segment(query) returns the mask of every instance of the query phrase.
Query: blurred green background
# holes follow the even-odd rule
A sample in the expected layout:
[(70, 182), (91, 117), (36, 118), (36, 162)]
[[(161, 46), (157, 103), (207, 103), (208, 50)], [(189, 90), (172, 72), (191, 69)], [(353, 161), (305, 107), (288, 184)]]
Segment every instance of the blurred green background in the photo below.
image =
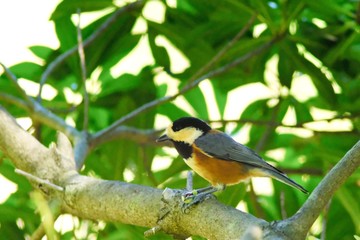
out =
[[(130, 112), (153, 100), (176, 93), (194, 79), (195, 75), (244, 28), (246, 32), (203, 74), (228, 64), (275, 39), (274, 44), (241, 64), (203, 82), (197, 87), (175, 100), (156, 107), (124, 124), (139, 130), (162, 130), (173, 120), (186, 115), (196, 116), (209, 122), (212, 126), (230, 134), (239, 141), (256, 150), (270, 163), (277, 166), (311, 192), (326, 174), (359, 139), (360, 117), (360, 6), (358, 1), (332, 0), (303, 0), (245, 1), (235, 0), (213, 1), (170, 0), (166, 1), (152, 0), (141, 3), (125, 11), (102, 31), (102, 35), (85, 48), (87, 77), (86, 84), (89, 95), (89, 133), (96, 133)], [(82, 173), (98, 178), (125, 181), (160, 188), (185, 188), (187, 166), (172, 148), (158, 146), (155, 142), (118, 138), (97, 147), (88, 155)], [(51, 46), (34, 44), (29, 49), (36, 58), (7, 66), (19, 79), (21, 85), (30, 96), (36, 97), (41, 77), (47, 67), (59, 56), (77, 45), (77, 9), (81, 10), (81, 27), (84, 40), (94, 35), (105, 21), (131, 1), (91, 0), (63, 0), (53, 9), (49, 21), (53, 24), (58, 42)], [(236, 207), (268, 221), (278, 220), (293, 215), (304, 202), (308, 196), (280, 183), (265, 179), (257, 179), (251, 182), (229, 187), (218, 196), (219, 202)], [(22, 239), (31, 236), (40, 224), (40, 218), (36, 210), (36, 201), (30, 197), (31, 187), (25, 178), (14, 173), (14, 167), (9, 159), (0, 152), (0, 172), (3, 198), (0, 208), (0, 236), (4, 239)], [(42, 95), (42, 104), (79, 130), (83, 128), (84, 90), (79, 59), (76, 51), (48, 77)], [(326, 239), (354, 239), (354, 235), (360, 235), (360, 172), (356, 171), (336, 194), (322, 216), (315, 222), (308, 239), (322, 238), (326, 231)], [(62, 239), (142, 239), (145, 228), (114, 223), (94, 222), (62, 214), (54, 224)], [(20, 106), (23, 97), (3, 72), (0, 76), (0, 105), (6, 108), (20, 123), (46, 146), (55, 139), (56, 130), (41, 122), (29, 119), (31, 112)], [(206, 187), (208, 182), (195, 175), (194, 187)], [(156, 235), (152, 239), (171, 239), (165, 235)], [(8, 36), (12, 32), (2, 32)]]

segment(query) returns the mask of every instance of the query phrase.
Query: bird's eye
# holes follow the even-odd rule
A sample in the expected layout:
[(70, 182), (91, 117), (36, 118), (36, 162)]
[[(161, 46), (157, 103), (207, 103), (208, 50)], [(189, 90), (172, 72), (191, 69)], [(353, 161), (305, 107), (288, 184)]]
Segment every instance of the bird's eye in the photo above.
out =
[(173, 131), (176, 132), (181, 130), (182, 128), (182, 126), (176, 125), (177, 126), (172, 126)]

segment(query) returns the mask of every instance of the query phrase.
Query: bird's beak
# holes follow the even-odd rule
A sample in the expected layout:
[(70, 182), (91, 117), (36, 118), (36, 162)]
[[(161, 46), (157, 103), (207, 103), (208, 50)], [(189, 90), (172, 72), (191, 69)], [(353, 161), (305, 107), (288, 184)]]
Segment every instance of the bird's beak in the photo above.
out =
[(161, 142), (170, 140), (170, 138), (165, 134), (161, 136), (155, 141), (157, 142)]

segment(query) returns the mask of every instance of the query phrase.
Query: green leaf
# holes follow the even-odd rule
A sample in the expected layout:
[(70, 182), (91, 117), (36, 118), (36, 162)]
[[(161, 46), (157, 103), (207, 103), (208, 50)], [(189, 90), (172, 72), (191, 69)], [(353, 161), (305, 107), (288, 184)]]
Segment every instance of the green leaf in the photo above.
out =
[(152, 54), (156, 62), (159, 66), (163, 66), (166, 70), (170, 70), (170, 58), (167, 52), (166, 48), (156, 45), (155, 41), (156, 35), (149, 31), (148, 36), (149, 43)]
[(44, 60), (48, 58), (48, 57), (53, 51), (54, 50), (50, 48), (45, 46), (32, 46), (28, 48), (30, 49), (30, 51), (38, 57)]
[(207, 109), (207, 103), (204, 96), (204, 93), (197, 87), (188, 92), (184, 95), (185, 98), (193, 108), (198, 114), (201, 118), (209, 119), (209, 117)]
[[(360, 43), (356, 43), (358, 44), (354, 44), (348, 48), (345, 52), (343, 57), (350, 60), (357, 60), (355, 61), (360, 62)], [(358, 66), (358, 62), (356, 65), (356, 62), (354, 67), (356, 67)]]
[(160, 98), (165, 97), (168, 87), (168, 85), (166, 84), (161, 84), (156, 87), (157, 94), (156, 92), (157, 98)]
[(40, 77), (42, 70), (42, 66), (32, 62), (21, 62), (21, 63), (14, 65), (9, 68), (14, 74), (16, 76), (19, 78), (24, 78), (35, 81), (36, 80), (37, 82)]
[(296, 120), (297, 124), (313, 121), (313, 118), (308, 107), (305, 103), (301, 103), (296, 100), (295, 98), (291, 97), (291, 101), (292, 105), (294, 108), (296, 116)]
[(107, 78), (103, 78), (102, 80), (103, 84), (102, 85), (102, 89), (103, 89), (99, 95), (100, 96), (107, 96), (114, 93), (124, 92), (132, 90), (138, 87), (141, 82), (141, 79), (137, 76), (131, 74), (125, 73), (116, 79), (112, 78), (110, 74), (109, 74)]
[(103, 108), (91, 107), (89, 110), (90, 126), (94, 129), (103, 129), (107, 126), (109, 125), (110, 113), (107, 109)]
[(52, 14), (50, 18), (52, 20), (56, 20), (66, 15), (77, 13), (77, 11), (79, 8), (81, 12), (97, 11), (108, 7), (113, 7), (114, 5), (112, 0), (85, 0), (87, 1), (81, 0), (63, 0), (56, 8), (54, 12)]
[(267, 108), (267, 103), (269, 99), (267, 98), (265, 99), (260, 99), (253, 102), (248, 105), (241, 115), (240, 119), (252, 119), (254, 120), (261, 119), (263, 116), (264, 109)]
[[(57, 18), (54, 22), (55, 24), (55, 28), (58, 39), (60, 42), (60, 53), (64, 53), (65, 52), (77, 45), (76, 27), (75, 27), (70, 18), (70, 16), (65, 16), (61, 18)], [(75, 72), (75, 75), (80, 76), (79, 62), (78, 61), (77, 55), (74, 55), (66, 59), (66, 62), (71, 69), (74, 74)]]
[[(264, 21), (269, 28), (274, 30), (275, 28), (274, 21), (272, 20), (276, 19), (273, 14), (275, 11), (271, 11), (273, 10), (268, 6), (269, 1), (255, 0), (250, 2), (254, 5), (253, 8), (256, 9), (260, 13)], [(271, 2), (275, 4), (277, 3), (273, 2)]]
[(227, 205), (231, 206), (236, 207), (243, 198), (244, 198), (245, 194), (247, 194), (246, 189), (246, 184), (237, 184), (239, 185), (230, 186), (228, 187), (218, 195), (218, 197), (219, 201), (224, 203)]
[(338, 15), (343, 14), (350, 18), (354, 18), (354, 13), (351, 12), (349, 8), (346, 8), (342, 6), (335, 1), (321, 0), (313, 1), (315, 0), (304, 0), (304, 1), (309, 7), (309, 8), (322, 15), (329, 17), (333, 17)]
[[(118, 33), (118, 38), (114, 40), (111, 44), (104, 44), (109, 46), (108, 47), (105, 53), (104, 51), (101, 59), (100, 59), (98, 63), (102, 65), (104, 72), (108, 71), (122, 59), (128, 55), (135, 47), (137, 47), (139, 42), (141, 38), (141, 35), (133, 35), (125, 34), (121, 37)], [(102, 76), (101, 74), (99, 78), (103, 77)]]
[(191, 4), (193, 4), (192, 1), (184, 0), (183, 1), (179, 1), (177, 6), (178, 9), (194, 15), (198, 13), (197, 9)]
[[(267, 99), (260, 99), (253, 102), (249, 104), (241, 114), (240, 119), (245, 120), (265, 120), (264, 117), (264, 111), (267, 111), (264, 109), (268, 109), (267, 103), (269, 99), (265, 98)], [(233, 130), (233, 133), (235, 133), (241, 129), (242, 125), (241, 124), (237, 124), (239, 125)]]
[(310, 76), (314, 84), (317, 89), (319, 94), (327, 103), (331, 105), (335, 105), (336, 101), (336, 96), (333, 88), (329, 80), (322, 71), (311, 62), (304, 57), (299, 54), (296, 47), (293, 43), (283, 41), (280, 45), (283, 50), (288, 56), (289, 60), (291, 60), (298, 70)]
[[(359, 39), (359, 35), (357, 32), (353, 32), (351, 35), (344, 39), (340, 42), (334, 47), (330, 49), (329, 50), (323, 60), (326, 64), (326, 65), (330, 66), (334, 64), (339, 58), (343, 58), (346, 57), (345, 53), (351, 46), (354, 42), (355, 41)], [(359, 56), (359, 50), (358, 52), (353, 55), (355, 56)], [(350, 53), (354, 51), (348, 51)]]
[(360, 234), (360, 208), (358, 202), (358, 198), (359, 196), (356, 197), (347, 186), (343, 186), (337, 190), (337, 192), (336, 196), (340, 201), (350, 216), (353, 222), (356, 227), (356, 232)]
[[(86, 63), (88, 72), (92, 72), (97, 66), (101, 65), (109, 59), (114, 62), (113, 58), (117, 56), (118, 62), (123, 57), (127, 55), (137, 44), (141, 36), (132, 37), (130, 33), (137, 19), (136, 15), (136, 11), (141, 11), (141, 9), (137, 9), (131, 14), (126, 14), (120, 17), (115, 20), (106, 28), (102, 31), (101, 36), (95, 39), (89, 46), (85, 48)], [(83, 38), (86, 39), (108, 19), (115, 13), (111, 13), (104, 16), (87, 26), (83, 31)], [(119, 54), (118, 56), (115, 54)]]
[(282, 85), (286, 86), (289, 90), (291, 87), (291, 83), (293, 78), (294, 70), (295, 70), (293, 65), (292, 63), (285, 52), (280, 49), (279, 52), (278, 71), (279, 75), (279, 79)]
[(214, 92), (215, 98), (217, 105), (218, 108), (222, 118), (226, 117), (225, 116), (225, 110), (228, 98), (228, 95), (229, 94), (225, 93), (219, 89), (214, 87), (214, 85), (212, 84)]
[(276, 113), (272, 113), (272, 114), (276, 114), (275, 121), (276, 122), (281, 123), (283, 120), (289, 108), (290, 104), (290, 99), (288, 98), (284, 99), (280, 99), (280, 100), (277, 104), (277, 105), (269, 109), (271, 111), (277, 111)]

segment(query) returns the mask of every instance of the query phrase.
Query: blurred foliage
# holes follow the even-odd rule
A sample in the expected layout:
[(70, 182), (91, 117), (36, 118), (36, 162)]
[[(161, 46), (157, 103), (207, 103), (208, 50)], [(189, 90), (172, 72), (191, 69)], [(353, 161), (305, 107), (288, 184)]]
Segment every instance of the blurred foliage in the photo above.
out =
[[(189, 83), (189, 79), (222, 49), (247, 23), (254, 13), (258, 14), (254, 23), (240, 40), (216, 62), (214, 68), (220, 67), (249, 52), (277, 37), (278, 41), (272, 47), (209, 81), (214, 93), (216, 105), (210, 105), (203, 90), (196, 88), (186, 93), (183, 100), (191, 105), (195, 115), (206, 120), (210, 119), (210, 110), (218, 109), (223, 120), (231, 91), (257, 83), (259, 88), (266, 88), (273, 93), (269, 96), (259, 96), (244, 109), (228, 126), (226, 120), (220, 129), (235, 135), (242, 131), (249, 131), (248, 147), (256, 149), (270, 162), (280, 168), (294, 170), (290, 176), (310, 191), (314, 189), (329, 169), (337, 163), (359, 138), (360, 118), (360, 13), (357, 1), (335, 0), (299, 0), (243, 1), (235, 0), (213, 1), (204, 0), (158, 1), (153, 0), (124, 13), (105, 29), (102, 36), (85, 48), (86, 61), (89, 83), (95, 90), (90, 91), (89, 132), (94, 133), (105, 128), (121, 117), (150, 101), (165, 96), (175, 84), (179, 89)], [(112, 179), (157, 187), (184, 188), (187, 167), (179, 157), (173, 160), (167, 169), (152, 169), (154, 156), (168, 156), (168, 149), (161, 149), (152, 143), (142, 144), (124, 139), (118, 139), (100, 146), (89, 155), (82, 173), (105, 179)], [(61, 47), (54, 50), (45, 46), (34, 46), (29, 49), (45, 63), (22, 62), (9, 68), (18, 77), (39, 83), (42, 74), (57, 56), (66, 52), (77, 44), (76, 25), (72, 19), (78, 8), (84, 12), (108, 10), (81, 30), (86, 40), (117, 10), (118, 1), (76, 0), (63, 0), (51, 15)], [(20, 239), (33, 233), (40, 223), (40, 216), (35, 211), (37, 203), (30, 198), (31, 187), (26, 179), (15, 174), (13, 165), (6, 157), (0, 155), (0, 171), (2, 175), (17, 185), (17, 189), (0, 207), (0, 235), (5, 239)], [(305, 201), (307, 196), (278, 182), (273, 182), (274, 192), (271, 196), (249, 192), (249, 187), (244, 184), (229, 187), (217, 197), (222, 202), (236, 207), (241, 201), (253, 215), (272, 221), (294, 214)], [(317, 225), (312, 230), (311, 235), (321, 237), (322, 222), (326, 220), (326, 239), (351, 239), (360, 234), (359, 182), (360, 172), (357, 171), (334, 196), (325, 219), (321, 216)], [(46, 83), (56, 90), (55, 98), (43, 101), (43, 105), (65, 119), (71, 119), (79, 130), (83, 127), (83, 104), (75, 104), (69, 100), (68, 93), (83, 94), (78, 55), (74, 53), (52, 73)], [(74, 218), (74, 229), (61, 233), (61, 239), (143, 239), (144, 228), (114, 223), (96, 223)], [(171, 101), (133, 119), (125, 124), (141, 129), (153, 129), (157, 115), (167, 116), (172, 120), (192, 112), (182, 104)], [(7, 96), (22, 97), (4, 73), (0, 78), (0, 104), (16, 117), (28, 117), (30, 113), (11, 102)], [(331, 116), (340, 120), (345, 119), (350, 126), (350, 130), (344, 131), (334, 127), (325, 131), (308, 130), (306, 123), (319, 119), (315, 115), (317, 110), (331, 111)], [(33, 130), (38, 131), (39, 140), (46, 145), (55, 139), (55, 130), (34, 122)], [(172, 50), (160, 39), (165, 39), (188, 61), (189, 66), (179, 70), (177, 61)], [(293, 114), (296, 127), (279, 127), (287, 114)], [(297, 97), (307, 93), (309, 84), (307, 75), (317, 94), (305, 100)], [(285, 151), (282, 159), (272, 159), (268, 152), (277, 149)], [(206, 181), (195, 175), (195, 187), (207, 186)], [(124, 65), (129, 58), (133, 59), (119, 74), (116, 69)], [(161, 16), (164, 9), (164, 22), (148, 16)], [(165, 235), (157, 235), (153, 239), (170, 239)], [(310, 133), (305, 136), (297, 133), (301, 130)], [(143, 62), (145, 57), (153, 60)], [(159, 81), (160, 76), (167, 81)], [(252, 94), (259, 95), (256, 90)]]

